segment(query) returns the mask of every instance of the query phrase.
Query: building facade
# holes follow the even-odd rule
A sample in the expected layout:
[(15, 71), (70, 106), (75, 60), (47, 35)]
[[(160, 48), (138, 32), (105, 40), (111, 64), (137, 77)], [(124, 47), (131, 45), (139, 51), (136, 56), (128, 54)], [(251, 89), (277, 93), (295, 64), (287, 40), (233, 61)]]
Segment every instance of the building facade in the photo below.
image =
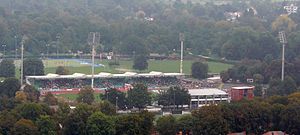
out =
[(189, 89), (189, 93), (191, 96), (191, 108), (196, 108), (207, 105), (213, 104), (217, 104), (221, 102), (230, 102), (229, 94), (219, 89), (213, 88), (204, 88), (202, 89)]

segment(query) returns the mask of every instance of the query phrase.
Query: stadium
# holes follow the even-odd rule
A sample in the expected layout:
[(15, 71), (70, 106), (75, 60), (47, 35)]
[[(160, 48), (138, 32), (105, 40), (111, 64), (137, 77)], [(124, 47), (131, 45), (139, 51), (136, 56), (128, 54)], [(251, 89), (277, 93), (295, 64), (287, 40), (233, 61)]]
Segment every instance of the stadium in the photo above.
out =
[[(110, 88), (115, 88), (121, 91), (126, 91), (132, 87), (135, 84), (141, 83), (146, 85), (149, 90), (156, 90), (169, 88), (171, 86), (181, 86), (181, 81), (185, 74), (177, 73), (165, 73), (153, 71), (149, 73), (144, 73), (126, 72), (122, 74), (114, 74), (103, 72), (93, 75), (88, 75), (80, 73), (75, 73), (71, 75), (48, 74), (44, 76), (26, 76), (26, 83), (33, 86), (39, 90), (42, 95), (48, 92), (55, 94), (78, 93), (82, 87), (87, 86), (91, 86), (94, 88), (95, 92), (101, 93)], [(94, 81), (94, 85), (92, 86), (92, 80)]]

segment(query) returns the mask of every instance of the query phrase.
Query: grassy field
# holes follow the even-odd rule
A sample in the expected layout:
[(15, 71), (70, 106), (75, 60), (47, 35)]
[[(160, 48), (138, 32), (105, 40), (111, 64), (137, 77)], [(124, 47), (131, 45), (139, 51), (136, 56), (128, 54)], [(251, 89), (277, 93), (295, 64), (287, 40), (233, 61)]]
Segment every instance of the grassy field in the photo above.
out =
[[(75, 101), (78, 96), (78, 94), (60, 94), (62, 95), (57, 95), (57, 97), (61, 97), (67, 100)], [(100, 98), (100, 94), (99, 93), (95, 94), (97, 93), (94, 94), (95, 100), (96, 101), (100, 101), (101, 99)]]
[[(118, 66), (109, 66), (109, 61), (107, 60), (102, 60), (104, 61), (97, 60), (96, 63), (98, 64), (102, 64), (105, 66), (103, 67), (95, 67), (95, 73), (105, 72), (116, 73), (123, 73), (128, 71), (137, 72), (148, 72), (152, 71), (169, 72), (179, 72), (179, 61), (171, 60), (149, 60), (148, 63), (149, 65), (147, 70), (141, 71), (137, 71), (132, 69), (133, 62), (128, 60), (125, 60), (119, 61), (120, 65)], [(73, 60), (44, 60), (45, 71), (46, 75), (48, 73), (55, 73), (57, 66), (63, 66), (67, 67), (70, 71), (72, 73), (78, 73), (91, 74), (91, 65), (84, 64), (80, 64), (80, 62)], [(212, 73), (219, 73), (224, 70), (226, 70), (231, 67), (233, 65), (216, 62), (207, 62), (207, 63), (209, 67), (209, 72)], [(184, 63), (183, 70), (185, 74), (191, 74), (191, 66), (194, 61), (189, 60), (185, 60)], [(20, 66), (20, 61), (15, 61), (16, 67), (21, 67)], [(19, 76), (19, 68), (16, 68), (16, 74), (18, 78)]]

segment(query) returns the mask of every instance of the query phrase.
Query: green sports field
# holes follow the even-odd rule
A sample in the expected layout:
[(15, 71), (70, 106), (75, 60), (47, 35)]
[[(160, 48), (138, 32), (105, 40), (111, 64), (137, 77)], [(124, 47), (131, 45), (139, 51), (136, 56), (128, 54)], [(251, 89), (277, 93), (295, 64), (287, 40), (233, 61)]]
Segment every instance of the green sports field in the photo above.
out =
[[(120, 65), (118, 66), (109, 66), (109, 60), (96, 60), (96, 63), (104, 65), (104, 67), (95, 67), (95, 73), (105, 72), (116, 73), (122, 73), (130, 71), (135, 72), (148, 72), (152, 71), (169, 72), (179, 72), (179, 61), (177, 60), (149, 60), (148, 63), (149, 65), (147, 70), (141, 71), (137, 71), (132, 69), (133, 62), (129, 60), (123, 60), (119, 61)], [(80, 62), (73, 60), (65, 60), (62, 59), (58, 60), (43, 60), (45, 68), (45, 73), (55, 73), (57, 66), (63, 66), (67, 67), (70, 71), (72, 73), (78, 73), (91, 74), (91, 65), (85, 64), (81, 64)], [(224, 70), (226, 70), (231, 67), (232, 67), (232, 65), (223, 63), (215, 62), (207, 62), (207, 63), (209, 67), (209, 72), (212, 73), (219, 73)], [(183, 70), (185, 74), (191, 74), (191, 66), (194, 61), (190, 60), (185, 60), (183, 66)], [(20, 61), (15, 61), (16, 67), (20, 67)], [(17, 76), (19, 76), (19, 69), (16, 69), (17, 73)]]

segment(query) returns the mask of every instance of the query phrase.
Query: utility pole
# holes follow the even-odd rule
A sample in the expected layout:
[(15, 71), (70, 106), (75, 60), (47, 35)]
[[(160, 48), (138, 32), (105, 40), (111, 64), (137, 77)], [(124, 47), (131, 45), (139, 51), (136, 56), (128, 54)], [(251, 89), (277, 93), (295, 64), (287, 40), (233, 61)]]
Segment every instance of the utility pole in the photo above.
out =
[(284, 31), (280, 31), (279, 34), (279, 39), (281, 44), (282, 42), (282, 69), (281, 80), (284, 81), (284, 77), (285, 67), (285, 44), (287, 44), (286, 36)]
[(23, 70), (24, 66), (24, 62), (23, 64), (24, 58), (24, 44), (26, 39), (27, 41), (27, 37), (24, 35), (22, 39), (21, 46), (21, 62), (20, 66), (21, 64), (21, 69), (20, 73), (21, 75), (20, 76), (21, 86), (23, 86), (23, 79), (24, 73), (23, 72), (24, 68)]
[(92, 74), (91, 87), (94, 88), (94, 76), (95, 60), (95, 45), (99, 43), (100, 41), (100, 33), (98, 32), (90, 32), (88, 38), (88, 44), (92, 46)]
[(184, 34), (182, 33), (179, 34), (179, 39), (181, 43), (181, 50), (180, 63), (180, 73), (183, 73), (183, 46), (184, 38)]

